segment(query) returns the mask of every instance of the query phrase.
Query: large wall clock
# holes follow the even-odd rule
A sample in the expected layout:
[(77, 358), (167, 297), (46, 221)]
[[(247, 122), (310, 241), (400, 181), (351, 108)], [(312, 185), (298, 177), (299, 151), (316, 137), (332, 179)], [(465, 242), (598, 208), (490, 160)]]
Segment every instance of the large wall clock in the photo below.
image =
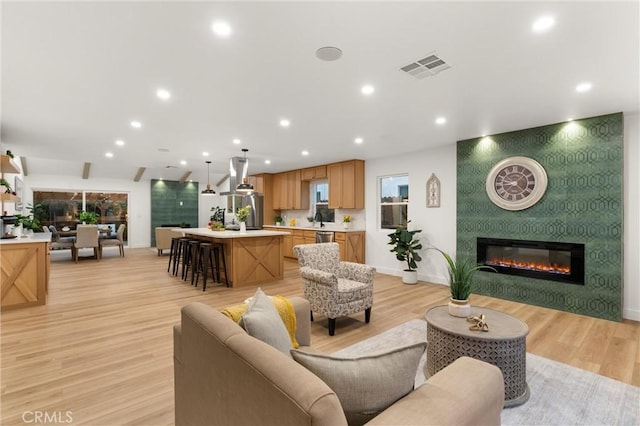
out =
[(536, 161), (527, 157), (516, 156), (504, 159), (495, 165), (488, 174), (486, 181), (486, 191), (491, 201), (503, 209), (515, 211), (529, 208), (538, 202), (543, 196), (547, 187), (547, 175), (545, 169)]

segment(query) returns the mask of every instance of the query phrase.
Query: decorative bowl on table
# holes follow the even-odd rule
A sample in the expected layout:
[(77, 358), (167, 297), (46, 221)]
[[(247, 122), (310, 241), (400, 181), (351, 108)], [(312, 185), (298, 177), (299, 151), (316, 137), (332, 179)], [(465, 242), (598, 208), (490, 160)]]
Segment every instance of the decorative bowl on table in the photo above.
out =
[(62, 228), (62, 231), (66, 232), (70, 231), (70, 228), (66, 226)]

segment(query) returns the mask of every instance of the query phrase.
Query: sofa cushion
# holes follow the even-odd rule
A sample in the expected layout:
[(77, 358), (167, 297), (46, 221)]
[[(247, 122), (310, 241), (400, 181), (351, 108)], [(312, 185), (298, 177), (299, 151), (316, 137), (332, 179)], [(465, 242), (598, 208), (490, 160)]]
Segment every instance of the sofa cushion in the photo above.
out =
[(425, 342), (402, 347), (385, 352), (357, 358), (342, 358), (326, 355), (309, 353), (298, 350), (291, 350), (292, 357), (324, 381), (337, 394), (350, 425), (360, 425), (365, 423), (411, 391), (414, 386), (414, 381), (419, 361), (425, 350), (427, 344)]
[(259, 287), (247, 308), (246, 312), (242, 316), (242, 325), (248, 334), (274, 347), (291, 358), (290, 350), (293, 348), (290, 336), (278, 312), (270, 299)]

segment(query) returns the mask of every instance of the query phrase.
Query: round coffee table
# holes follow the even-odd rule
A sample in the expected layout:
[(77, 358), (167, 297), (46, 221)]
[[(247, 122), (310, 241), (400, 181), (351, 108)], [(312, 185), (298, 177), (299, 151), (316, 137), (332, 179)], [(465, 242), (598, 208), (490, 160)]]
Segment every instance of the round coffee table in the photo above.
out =
[(427, 325), (427, 360), (425, 366), (425, 375), (429, 377), (447, 366), (460, 357), (467, 356), (493, 364), (500, 368), (503, 374), (505, 390), (505, 407), (519, 405), (527, 401), (529, 397), (529, 390), (526, 380), (526, 337), (528, 333), (528, 326), (520, 320), (504, 313), (481, 307), (472, 307), (471, 316), (478, 316), (484, 314), (489, 328), (489, 332), (477, 331), (472, 331), (468, 328), (474, 324), (465, 319), (449, 315), (447, 306), (438, 306), (427, 311), (425, 318)]

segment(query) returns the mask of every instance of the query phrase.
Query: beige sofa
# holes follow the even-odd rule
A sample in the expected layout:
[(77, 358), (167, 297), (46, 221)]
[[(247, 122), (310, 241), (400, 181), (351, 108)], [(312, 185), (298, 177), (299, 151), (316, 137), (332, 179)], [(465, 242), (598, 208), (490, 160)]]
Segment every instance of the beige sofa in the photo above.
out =
[[(298, 425), (331, 426), (347, 424), (339, 399), (328, 385), (304, 367), (278, 350), (250, 336), (237, 324), (219, 312), (202, 303), (192, 303), (182, 308), (182, 322), (174, 327), (175, 425)], [(390, 425), (432, 424), (445, 425), (499, 425), (504, 398), (503, 377), (498, 367), (470, 358), (461, 358), (385, 410), (367, 424)], [(304, 298), (292, 297), (297, 319), (296, 339), (302, 347), (310, 345), (309, 303)]]
[(159, 256), (163, 254), (163, 250), (169, 250), (171, 247), (171, 241), (173, 237), (182, 236), (182, 232), (174, 228), (164, 227), (155, 227), (155, 236), (156, 248)]

